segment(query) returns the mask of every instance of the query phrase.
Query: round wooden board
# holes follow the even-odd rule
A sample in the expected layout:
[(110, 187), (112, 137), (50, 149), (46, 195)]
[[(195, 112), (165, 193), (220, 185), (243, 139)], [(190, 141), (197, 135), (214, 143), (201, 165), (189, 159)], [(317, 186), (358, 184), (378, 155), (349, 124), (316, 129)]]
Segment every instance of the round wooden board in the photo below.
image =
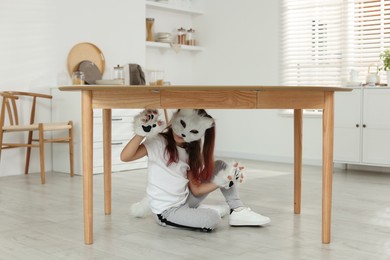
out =
[(76, 44), (70, 51), (68, 55), (67, 63), (69, 75), (71, 76), (73, 72), (78, 70), (80, 63), (84, 61), (90, 61), (94, 63), (98, 68), (101, 74), (103, 74), (105, 69), (105, 59), (103, 54), (99, 48), (95, 45), (91, 43), (87, 42), (81, 42), (83, 43)]

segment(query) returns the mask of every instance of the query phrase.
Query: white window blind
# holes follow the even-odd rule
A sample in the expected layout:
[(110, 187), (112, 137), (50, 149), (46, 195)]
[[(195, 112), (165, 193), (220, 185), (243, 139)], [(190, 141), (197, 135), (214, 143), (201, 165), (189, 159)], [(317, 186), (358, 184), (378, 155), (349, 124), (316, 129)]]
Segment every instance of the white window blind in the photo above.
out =
[[(282, 0), (282, 25), (281, 62), (283, 70), (283, 84), (288, 85), (341, 85), (349, 80), (349, 74), (352, 69), (359, 70), (359, 81), (364, 83), (370, 63), (372, 73), (380, 65), (379, 54), (385, 49), (390, 47), (390, 0), (330, 0), (326, 1), (314, 0)], [(385, 81), (384, 73), (382, 73), (383, 81)]]
[[(349, 60), (350, 60), (349, 66), (354, 67), (361, 71), (362, 76), (366, 76), (369, 64), (378, 64), (380, 67), (379, 55), (383, 50), (390, 47), (390, 1), (378, 0), (365, 0), (363, 1), (355, 1), (353, 9), (353, 27), (354, 31), (352, 43), (353, 43), (351, 50), (354, 52), (350, 54)], [(387, 82), (382, 72), (382, 81)]]

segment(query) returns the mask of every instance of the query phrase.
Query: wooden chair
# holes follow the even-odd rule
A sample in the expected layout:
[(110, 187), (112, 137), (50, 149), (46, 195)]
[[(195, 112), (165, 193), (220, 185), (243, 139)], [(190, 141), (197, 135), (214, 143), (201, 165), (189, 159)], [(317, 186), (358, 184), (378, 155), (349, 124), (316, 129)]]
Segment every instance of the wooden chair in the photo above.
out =
[[(45, 143), (69, 143), (70, 175), (72, 178), (74, 174), (74, 161), (73, 156), (74, 152), (73, 143), (73, 125), (72, 121), (64, 123), (35, 123), (35, 116), (38, 98), (51, 99), (52, 96), (43, 94), (24, 92), (7, 91), (5, 92), (0, 92), (1, 103), (0, 126), (0, 160), (2, 150), (16, 148), (27, 148), (26, 155), (25, 174), (28, 174), (30, 161), (31, 148), (39, 148), (40, 154), (41, 183), (45, 184), (45, 164), (44, 147)], [(21, 109), (24, 107), (22, 103), (27, 101), (31, 102), (30, 121), (23, 125), (19, 120), (18, 108)], [(3, 142), (5, 134), (27, 132), (27, 141), (21, 141)], [(63, 137), (53, 137), (54, 132), (59, 133), (55, 136), (65, 133)], [(18, 138), (12, 138), (13, 140)]]

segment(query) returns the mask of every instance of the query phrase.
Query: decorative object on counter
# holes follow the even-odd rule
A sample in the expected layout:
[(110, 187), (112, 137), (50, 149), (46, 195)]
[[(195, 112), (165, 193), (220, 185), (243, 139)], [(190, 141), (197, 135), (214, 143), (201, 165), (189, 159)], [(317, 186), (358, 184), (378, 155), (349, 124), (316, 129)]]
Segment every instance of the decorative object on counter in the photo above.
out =
[(149, 41), (154, 41), (153, 29), (154, 21), (156, 19), (152, 18), (146, 18), (146, 33), (147, 35), (146, 40)]
[(159, 42), (167, 43), (171, 43), (173, 42), (172, 35), (171, 33), (165, 32), (160, 32), (156, 34), (156, 41)]
[(352, 69), (350, 72), (350, 82), (359, 82), (359, 71), (355, 69)]
[(387, 49), (380, 54), (380, 58), (383, 64), (380, 69), (385, 71), (386, 72), (387, 80), (387, 86), (390, 86), (390, 49)]
[(154, 86), (162, 86), (164, 83), (164, 71), (153, 70), (150, 72), (150, 76), (149, 85)]
[(105, 67), (105, 58), (101, 50), (95, 45), (91, 43), (87, 42), (83, 42), (77, 44), (73, 46), (68, 55), (67, 62), (68, 72), (71, 77), (73, 72), (79, 70), (79, 66), (81, 62), (85, 61), (89, 61), (95, 64), (99, 70), (101, 75), (104, 73)]
[(124, 84), (124, 68), (122, 66), (118, 65), (115, 68), (114, 66), (113, 73), (113, 80), (117, 80), (122, 81), (122, 84)]
[[(377, 65), (378, 64), (370, 64), (368, 68), (368, 73), (366, 77), (366, 83), (368, 86), (372, 86), (379, 85), (380, 83), (379, 69)], [(371, 72), (371, 67), (376, 67), (376, 71), (375, 72)]]
[(177, 29), (177, 43), (181, 45), (186, 45), (186, 28), (185, 30), (182, 26), (181, 28)]
[(186, 44), (191, 46), (195, 46), (196, 45), (195, 34), (195, 30), (191, 28), (188, 30), (187, 31), (187, 39)]
[(345, 87), (349, 87), (353, 88), (355, 87), (359, 87), (363, 86), (362, 82), (359, 79), (359, 71), (355, 69), (351, 69), (350, 71), (348, 80), (345, 80), (343, 83), (343, 84)]
[(124, 84), (127, 85), (144, 85), (146, 84), (145, 75), (140, 65), (138, 64), (130, 63), (124, 65)]
[(88, 60), (87, 60), (80, 62), (78, 69), (81, 72), (83, 72), (85, 79), (85, 83), (88, 84), (95, 84), (95, 81), (98, 80), (102, 79), (102, 75), (100, 72), (99, 68), (92, 62)]
[(81, 71), (74, 71), (72, 74), (72, 85), (84, 85), (85, 81), (85, 76), (83, 72)]

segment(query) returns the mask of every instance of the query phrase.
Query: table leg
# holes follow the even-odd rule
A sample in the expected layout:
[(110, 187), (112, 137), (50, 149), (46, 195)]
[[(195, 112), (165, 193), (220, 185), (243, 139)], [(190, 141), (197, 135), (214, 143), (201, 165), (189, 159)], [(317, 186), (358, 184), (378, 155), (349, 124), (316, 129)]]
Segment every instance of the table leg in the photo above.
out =
[(333, 151), (334, 129), (334, 92), (325, 92), (325, 101), (323, 113), (323, 154), (322, 183), (322, 242), (326, 244), (330, 243), (331, 223), (332, 190), (333, 159)]
[(302, 168), (302, 141), (303, 109), (295, 109), (294, 112), (294, 214), (300, 214), (301, 210), (301, 190)]
[(93, 244), (93, 171), (93, 121), (92, 98), (92, 91), (82, 91), (82, 151), (83, 173), (83, 193), (84, 215), (84, 238), (85, 244)]
[(111, 214), (111, 186), (112, 188), (111, 180), (111, 176), (112, 170), (111, 172), (112, 162), (111, 148), (112, 134), (112, 113), (111, 109), (103, 109), (103, 138), (104, 170), (104, 202), (105, 214), (107, 215)]

